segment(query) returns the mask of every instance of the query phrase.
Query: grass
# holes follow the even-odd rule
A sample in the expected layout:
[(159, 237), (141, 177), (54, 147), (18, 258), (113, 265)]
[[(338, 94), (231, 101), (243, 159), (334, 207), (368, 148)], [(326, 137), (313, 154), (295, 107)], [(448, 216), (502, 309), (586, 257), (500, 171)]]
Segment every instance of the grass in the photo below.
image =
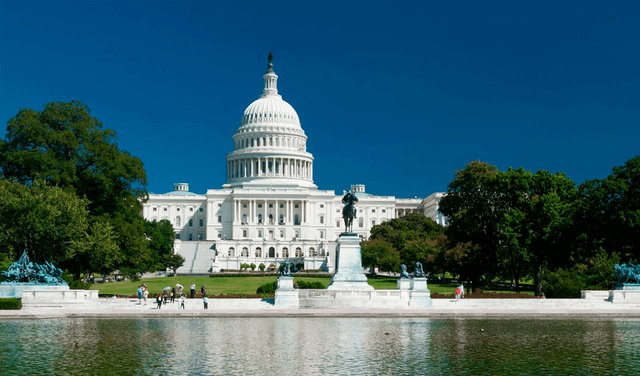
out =
[[(178, 276), (176, 277), (166, 277), (147, 279), (140, 281), (129, 281), (94, 284), (90, 289), (99, 290), (101, 294), (130, 295), (137, 293), (137, 288), (141, 283), (145, 283), (151, 295), (157, 292), (162, 292), (163, 288), (167, 286), (174, 287), (178, 283), (184, 286), (184, 291), (188, 294), (191, 281), (196, 283), (196, 292), (200, 292), (200, 287), (204, 282), (208, 295), (233, 294), (254, 294), (259, 286), (276, 280), (276, 276), (252, 277), (186, 277)], [(376, 289), (397, 289), (397, 278), (381, 278), (369, 278), (368, 283)], [(454, 294), (457, 284), (428, 284), (429, 289), (434, 293), (447, 294)], [(299, 277), (295, 276), (294, 282), (301, 280), (312, 282), (316, 281), (322, 283), (327, 287), (330, 283), (330, 277)], [(485, 291), (506, 292), (513, 292), (510, 290), (500, 290), (488, 289)], [(533, 294), (533, 292), (522, 292), (526, 294)]]

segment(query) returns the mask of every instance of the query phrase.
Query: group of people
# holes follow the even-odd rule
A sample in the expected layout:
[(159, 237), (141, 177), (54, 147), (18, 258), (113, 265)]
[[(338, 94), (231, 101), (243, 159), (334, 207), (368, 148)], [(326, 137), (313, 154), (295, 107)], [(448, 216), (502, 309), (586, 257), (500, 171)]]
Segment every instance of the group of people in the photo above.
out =
[(455, 292), (456, 296), (456, 300), (458, 300), (462, 298), (464, 298), (464, 287), (463, 283), (459, 283), (461, 284), (456, 288)]
[(146, 284), (142, 283), (138, 288), (137, 291), (139, 302), (139, 304), (142, 304), (142, 300), (144, 299), (144, 305), (146, 305), (147, 304), (148, 292)]
[[(178, 309), (185, 309), (185, 305), (186, 295), (183, 295), (183, 286), (177, 283), (175, 288), (166, 289), (156, 297), (157, 309), (161, 309), (162, 305), (166, 305), (168, 300), (173, 304), (177, 298), (179, 304)], [(138, 288), (138, 294), (139, 304), (142, 304), (142, 300), (144, 300), (144, 306), (147, 302), (148, 292), (146, 284), (141, 284)], [(204, 309), (208, 309), (209, 300), (206, 293), (206, 288), (204, 284), (201, 287), (201, 292), (203, 299)], [(195, 298), (196, 292), (195, 293), (196, 284), (192, 281), (190, 288), (191, 298)]]

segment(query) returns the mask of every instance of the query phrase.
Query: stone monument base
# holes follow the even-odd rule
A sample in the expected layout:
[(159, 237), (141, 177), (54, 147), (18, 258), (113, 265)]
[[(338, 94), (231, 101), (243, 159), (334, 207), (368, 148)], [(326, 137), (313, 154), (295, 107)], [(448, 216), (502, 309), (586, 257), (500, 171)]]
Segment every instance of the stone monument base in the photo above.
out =
[(2, 283), (0, 286), (0, 298), (23, 298), (23, 291), (31, 291), (35, 290), (40, 291), (69, 291), (69, 285), (56, 285), (25, 283)]
[(367, 283), (367, 277), (362, 271), (361, 250), (359, 244), (361, 240), (359, 236), (351, 233), (342, 233), (337, 241), (336, 254), (336, 272), (332, 278), (331, 283), (326, 289), (329, 290), (350, 291), (357, 290), (373, 290), (374, 288)]
[(23, 291), (22, 298), (22, 309), (62, 308), (96, 308), (98, 305), (98, 290), (71, 290), (66, 286), (67, 290), (29, 290)]
[(411, 281), (411, 286), (409, 304), (409, 308), (430, 308), (434, 305), (430, 297), (430, 291), (427, 286), (427, 279), (423, 277), (421, 278), (413, 278)]
[(397, 289), (400, 290), (410, 290), (412, 281), (410, 278), (405, 278), (407, 277), (403, 278), (399, 278), (397, 281)]
[(640, 303), (640, 284), (623, 284), (623, 286), (609, 291), (609, 296), (608, 300), (614, 303)]
[(299, 292), (294, 288), (293, 283), (293, 276), (283, 276), (278, 278), (278, 285), (275, 294), (274, 308), (293, 308), (298, 309), (300, 304), (299, 303)]

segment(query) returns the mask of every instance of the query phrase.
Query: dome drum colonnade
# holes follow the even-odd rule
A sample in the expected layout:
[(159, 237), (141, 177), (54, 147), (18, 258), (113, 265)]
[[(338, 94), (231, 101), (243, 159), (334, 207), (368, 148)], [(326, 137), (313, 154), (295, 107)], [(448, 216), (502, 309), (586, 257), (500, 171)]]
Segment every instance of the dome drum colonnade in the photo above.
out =
[(277, 81), (278, 77), (273, 70), (271, 54), (267, 71), (263, 77), (265, 82), (263, 93), (259, 98), (248, 106), (243, 115), (240, 127), (234, 136), (234, 151), (227, 155), (227, 187), (241, 186), (245, 182), (250, 182), (254, 185), (259, 184), (261, 179), (269, 179), (268, 185), (278, 184), (278, 178), (286, 180), (296, 180), (307, 181), (302, 185), (312, 187), (313, 175), (313, 156), (305, 150), (307, 137), (301, 127), (298, 115), (292, 106), (283, 100), (277, 90)]

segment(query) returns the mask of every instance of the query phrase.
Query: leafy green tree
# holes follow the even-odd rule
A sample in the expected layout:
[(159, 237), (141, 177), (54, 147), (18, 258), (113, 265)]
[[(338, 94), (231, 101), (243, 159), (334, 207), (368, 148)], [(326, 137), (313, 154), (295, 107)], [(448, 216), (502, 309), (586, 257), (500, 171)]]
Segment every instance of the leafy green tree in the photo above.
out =
[(154, 270), (164, 270), (168, 268), (168, 263), (173, 251), (175, 236), (173, 225), (168, 220), (154, 221), (145, 221), (144, 224), (146, 239), (147, 237), (148, 242), (147, 246), (154, 258), (152, 268)]
[(105, 254), (104, 259), (111, 259), (113, 250), (117, 250), (114, 236), (107, 222), (90, 222), (90, 217), (86, 208), (88, 200), (79, 198), (74, 194), (58, 187), (50, 187), (43, 181), (36, 181), (29, 186), (0, 179), (0, 248), (7, 254), (7, 258), (16, 260), (24, 249), (32, 261), (42, 264), (45, 260), (59, 264), (63, 269), (67, 265), (72, 266), (77, 273), (100, 270), (97, 266), (83, 261), (87, 255), (91, 255), (92, 262), (97, 262), (100, 254)]
[(171, 269), (173, 271), (173, 275), (176, 276), (177, 274), (177, 269), (184, 265), (185, 260), (184, 257), (176, 253), (174, 253), (170, 255), (166, 264), (167, 268)]
[[(80, 101), (48, 103), (41, 112), (22, 108), (14, 118), (9, 119), (5, 140), (0, 140), (0, 176), (29, 186), (39, 179), (46, 180), (50, 185), (54, 185), (88, 200), (86, 204), (91, 217), (90, 222), (109, 223), (116, 238), (120, 255), (114, 255), (112, 260), (105, 259), (105, 267), (113, 262), (113, 266), (133, 274), (144, 271), (153, 266), (156, 260), (147, 247), (147, 242), (144, 236), (144, 222), (141, 216), (142, 200), (146, 199), (146, 175), (141, 160), (118, 148), (115, 131), (104, 127), (98, 120), (90, 116), (90, 109)], [(108, 227), (101, 225), (104, 231)]]
[(583, 200), (583, 205), (577, 216), (576, 222), (579, 222), (581, 245), (592, 256), (601, 246), (610, 252), (618, 252), (623, 261), (640, 261), (640, 202), (640, 156), (635, 156), (620, 166), (614, 167), (612, 173), (607, 178), (588, 181), (582, 184), (579, 188)]
[(401, 251), (405, 246), (407, 242), (415, 240), (435, 239), (440, 235), (444, 233), (444, 228), (431, 219), (419, 213), (411, 213), (411, 214), (382, 223), (373, 227), (371, 230), (370, 240), (379, 239), (383, 239), (392, 244), (396, 250)]
[(391, 271), (397, 271), (400, 267), (400, 258), (399, 253), (390, 243), (383, 239), (374, 239), (362, 242), (361, 246), (362, 256), (362, 261), (364, 266), (369, 266), (373, 269), (377, 267), (382, 270)]
[(445, 232), (448, 240), (446, 248), (453, 250), (457, 257), (449, 257), (459, 263), (457, 268), (462, 278), (469, 279), (474, 289), (478, 286), (482, 278), (490, 280), (496, 275), (499, 269), (499, 260), (497, 252), (499, 228), (496, 209), (500, 205), (499, 196), (493, 186), (493, 181), (498, 173), (498, 169), (494, 166), (474, 160), (463, 169), (456, 172), (454, 180), (449, 184), (446, 196), (441, 200), (439, 211), (450, 219)]

